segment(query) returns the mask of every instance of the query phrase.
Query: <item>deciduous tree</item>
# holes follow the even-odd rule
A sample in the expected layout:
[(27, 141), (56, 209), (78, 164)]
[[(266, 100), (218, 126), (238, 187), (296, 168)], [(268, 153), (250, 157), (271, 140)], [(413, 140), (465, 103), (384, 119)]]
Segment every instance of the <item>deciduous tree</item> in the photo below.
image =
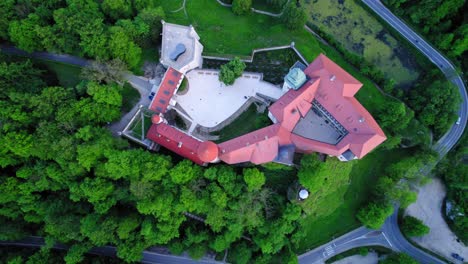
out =
[(429, 233), (430, 229), (429, 227), (425, 225), (422, 221), (417, 218), (408, 215), (403, 218), (403, 223), (401, 227), (402, 232), (411, 237), (416, 237), (423, 236)]
[(249, 13), (252, 5), (252, 0), (233, 0), (232, 5), (232, 11), (237, 15), (243, 15)]
[(281, 17), (281, 19), (288, 29), (293, 30), (295, 30), (301, 28), (305, 25), (307, 18), (304, 7), (302, 7), (299, 1), (289, 1), (289, 2), (286, 6)]
[(379, 229), (384, 223), (387, 217), (389, 217), (393, 212), (393, 206), (387, 202), (370, 202), (368, 205), (360, 209), (356, 217), (367, 227), (373, 229)]

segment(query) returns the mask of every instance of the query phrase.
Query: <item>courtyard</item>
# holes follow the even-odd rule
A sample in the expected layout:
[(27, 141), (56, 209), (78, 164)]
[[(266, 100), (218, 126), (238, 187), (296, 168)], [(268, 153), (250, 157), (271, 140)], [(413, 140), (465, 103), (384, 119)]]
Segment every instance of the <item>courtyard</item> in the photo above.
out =
[(214, 127), (227, 119), (234, 114), (248, 102), (250, 97), (258, 97), (258, 94), (275, 101), (283, 94), (282, 89), (272, 84), (262, 80), (262, 75), (257, 73), (245, 73), (239, 78), (235, 82), (232, 86), (227, 86), (218, 80), (218, 71), (214, 70), (191, 70), (186, 76), (188, 83), (188, 91), (182, 95), (175, 94), (173, 98), (182, 109), (187, 113), (194, 123), (209, 128)]

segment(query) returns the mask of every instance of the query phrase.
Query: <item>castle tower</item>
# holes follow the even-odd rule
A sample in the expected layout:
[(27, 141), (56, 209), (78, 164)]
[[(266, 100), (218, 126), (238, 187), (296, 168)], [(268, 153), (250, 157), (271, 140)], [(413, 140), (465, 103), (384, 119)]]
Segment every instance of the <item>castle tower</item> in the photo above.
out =
[(284, 80), (283, 89), (283, 93), (285, 93), (290, 89), (298, 90), (307, 80), (306, 76), (302, 70), (298, 68), (292, 68), (289, 72), (285, 77)]

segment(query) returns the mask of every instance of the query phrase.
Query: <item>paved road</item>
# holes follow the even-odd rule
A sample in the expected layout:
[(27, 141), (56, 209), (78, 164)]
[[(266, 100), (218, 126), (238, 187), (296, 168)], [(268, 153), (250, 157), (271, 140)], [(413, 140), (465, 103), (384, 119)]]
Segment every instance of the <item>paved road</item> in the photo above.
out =
[(326, 260), (337, 254), (347, 251), (353, 248), (367, 246), (376, 245), (391, 248), (392, 246), (391, 242), (387, 239), (385, 234), (379, 230), (372, 230), (364, 227), (360, 227), (332, 241), (306, 253), (302, 255), (298, 256), (299, 262), (301, 264), (317, 264), (322, 263)]
[(468, 114), (468, 98), (466, 88), (462, 79), (451, 62), (435, 49), (397, 17), (387, 8), (382, 4), (380, 0), (361, 0), (368, 6), (378, 15), (403, 36), (414, 46), (419, 50), (444, 73), (448, 80), (449, 80), (458, 87), (462, 101), (458, 113), (461, 120), (459, 125), (455, 124), (450, 129), (433, 147), (439, 154), (442, 159), (458, 141), (462, 135), (467, 124)]
[(419, 249), (415, 247), (407, 241), (400, 231), (398, 224), (398, 209), (396, 209), (393, 215), (387, 219), (384, 225), (380, 230), (385, 233), (388, 239), (392, 244), (392, 250), (400, 252), (404, 252), (409, 255), (415, 259), (420, 263), (427, 264), (431, 263), (438, 264), (446, 263), (445, 262)]
[(388, 248), (398, 252), (404, 252), (414, 258), (420, 263), (427, 264), (441, 264), (445, 262), (438, 259), (411, 245), (405, 238), (400, 231), (398, 225), (398, 209), (397, 207), (393, 215), (387, 219), (383, 227), (378, 230), (374, 230), (363, 227), (354, 230), (328, 243), (306, 253), (302, 255), (298, 256), (300, 264), (315, 264), (324, 263), (324, 261), (336, 255), (354, 248), (369, 246), (380, 246)]
[[(462, 101), (458, 113), (460, 120), (460, 125), (454, 124), (451, 128), (432, 148), (439, 153), (439, 158), (442, 159), (458, 141), (462, 135), (467, 124), (468, 114), (468, 98), (465, 85), (461, 77), (457, 72), (452, 63), (407, 26), (398, 18), (394, 15), (378, 0), (361, 0), (368, 6), (378, 15), (402, 35), (436, 65), (452, 83), (458, 87)], [(411, 245), (400, 232), (397, 221), (398, 214), (398, 210), (395, 210), (394, 214), (386, 221), (383, 227), (379, 230), (380, 234), (375, 233), (375, 237), (372, 241), (364, 234), (370, 230), (361, 227), (327, 244), (299, 256), (299, 263), (321, 263), (325, 260), (348, 249), (369, 245), (375, 245), (387, 247), (399, 252), (405, 252), (417, 260), (421, 263), (446, 263), (438, 259)], [(423, 173), (428, 173), (432, 168), (432, 166), (425, 166), (422, 170)], [(385, 237), (384, 241), (381, 237)]]
[[(459, 111), (459, 115), (461, 120), (459, 125), (454, 124), (448, 132), (434, 145), (434, 149), (440, 154), (440, 158), (446, 155), (451, 148), (457, 143), (463, 132), (467, 124), (468, 114), (468, 98), (465, 86), (460, 76), (456, 71), (455, 67), (442, 55), (389, 11), (379, 0), (361, 0), (390, 25), (407, 39), (411, 43), (433, 62), (446, 76), (449, 80), (457, 86), (461, 95), (462, 101)], [(389, 247), (385, 243), (392, 242), (390, 247), (397, 251), (404, 251), (415, 258), (422, 263), (445, 263), (414, 247), (401, 235), (396, 222), (396, 212), (385, 224), (380, 233), (375, 233), (364, 228), (360, 228), (345, 235), (340, 238), (300, 256), (300, 263), (318, 263), (334, 255), (352, 248), (368, 245), (379, 245)], [(85, 67), (89, 62), (80, 58), (64, 55), (52, 54), (41, 52), (26, 55), (28, 56), (53, 60)], [(2, 48), (11, 54), (19, 51), (16, 49), (10, 50)], [(143, 80), (135, 80), (133, 81), (143, 86)]]
[[(140, 262), (144, 263), (165, 264), (169, 263), (174, 264), (195, 264), (193, 263), (202, 264), (211, 264), (222, 263), (206, 257), (200, 260), (196, 261), (187, 256), (180, 256), (170, 255), (169, 253), (165, 252), (166, 250), (159, 248), (155, 248), (151, 250), (147, 250), (143, 251), (142, 255), (142, 259)], [(43, 238), (39, 237), (31, 236), (22, 240), (16, 241), (0, 241), (0, 245), (10, 246), (31, 247), (40, 247), (45, 245)], [(102, 247), (98, 247), (94, 248), (89, 251), (90, 254), (100, 255), (114, 257), (116, 256), (116, 248), (109, 246)], [(62, 244), (57, 244), (53, 248), (67, 251), (68, 247)]]

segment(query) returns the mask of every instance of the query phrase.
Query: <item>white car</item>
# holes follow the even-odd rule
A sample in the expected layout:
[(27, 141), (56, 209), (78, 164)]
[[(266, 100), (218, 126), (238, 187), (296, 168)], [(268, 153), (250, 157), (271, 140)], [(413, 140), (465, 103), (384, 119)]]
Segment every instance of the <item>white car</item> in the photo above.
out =
[(456, 120), (456, 125), (460, 125), (461, 121), (461, 117), (458, 117), (457, 122)]

